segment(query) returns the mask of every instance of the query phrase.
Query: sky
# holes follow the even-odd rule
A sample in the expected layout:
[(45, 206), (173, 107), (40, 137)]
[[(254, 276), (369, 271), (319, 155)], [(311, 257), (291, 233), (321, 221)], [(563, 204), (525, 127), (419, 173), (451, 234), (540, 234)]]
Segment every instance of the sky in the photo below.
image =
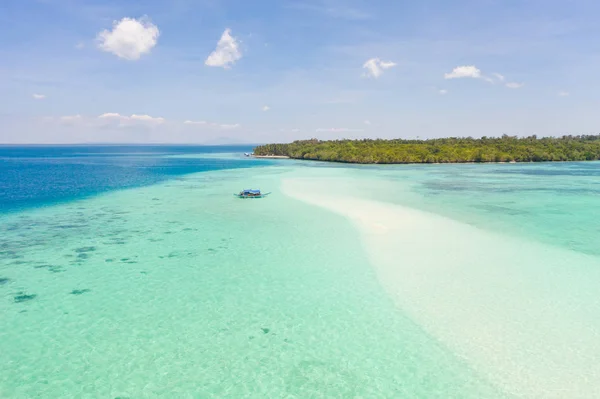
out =
[(0, 143), (182, 143), (223, 144), (281, 142), (310, 138), (423, 138), (465, 136), (596, 134), (600, 125), (600, 23), (600, 2), (589, 0), (422, 0), (416, 1), (360, 0), (0, 0)]

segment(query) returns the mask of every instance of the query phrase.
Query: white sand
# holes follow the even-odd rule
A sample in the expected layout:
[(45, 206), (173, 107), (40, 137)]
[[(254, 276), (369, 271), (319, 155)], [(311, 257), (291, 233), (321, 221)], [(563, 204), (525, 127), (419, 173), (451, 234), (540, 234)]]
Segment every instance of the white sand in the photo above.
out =
[(505, 391), (526, 398), (600, 398), (600, 295), (597, 290), (600, 279), (600, 264), (596, 258), (532, 242), (526, 242), (486, 231), (439, 216), (399, 206), (349, 197), (347, 188), (353, 182), (312, 179), (290, 178), (283, 181), (282, 190), (286, 195), (346, 216), (356, 223), (382, 284), (390, 292), (400, 309), (431, 334)]

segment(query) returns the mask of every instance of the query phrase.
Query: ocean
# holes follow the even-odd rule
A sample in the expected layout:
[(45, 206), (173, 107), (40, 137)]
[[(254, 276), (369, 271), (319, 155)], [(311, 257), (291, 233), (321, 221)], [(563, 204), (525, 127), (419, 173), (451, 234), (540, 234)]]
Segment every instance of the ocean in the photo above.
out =
[[(250, 147), (79, 146), (75, 147), (0, 147), (0, 354), (0, 398), (139, 398), (172, 397), (219, 398), (586, 398), (600, 397), (600, 302), (596, 284), (600, 280), (599, 163), (357, 166), (283, 160), (245, 159)], [(261, 200), (241, 200), (231, 195), (245, 188), (259, 188), (272, 194)]]

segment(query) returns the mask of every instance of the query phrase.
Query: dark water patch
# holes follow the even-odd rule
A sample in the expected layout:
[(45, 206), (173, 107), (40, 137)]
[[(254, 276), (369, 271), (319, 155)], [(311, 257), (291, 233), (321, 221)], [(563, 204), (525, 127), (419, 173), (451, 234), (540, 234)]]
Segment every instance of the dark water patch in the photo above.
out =
[(8, 250), (4, 251), (0, 251), (0, 257), (8, 259), (18, 259), (23, 257), (23, 256), (18, 254), (18, 252), (11, 250)]
[(74, 289), (76, 290), (72, 290), (70, 294), (75, 295), (81, 295), (87, 293), (91, 291), (91, 289)]
[(157, 242), (164, 241), (164, 239), (160, 238), (149, 238), (148, 241), (153, 242)]
[(152, 201), (160, 201), (160, 199), (158, 198), (152, 198)]
[(53, 228), (66, 230), (71, 229), (81, 229), (89, 227), (89, 225), (85, 224), (56, 224), (58, 225), (54, 225)]
[(268, 328), (261, 328), (261, 329), (264, 334), (268, 334), (270, 331), (270, 329)]
[(167, 232), (163, 232), (163, 234), (168, 235), (175, 233), (171, 231), (165, 231)]
[[(193, 257), (197, 255), (197, 253), (192, 251), (172, 251), (165, 257), (168, 258), (172, 258), (189, 257)], [(161, 257), (164, 258), (165, 256)]]
[(12, 279), (1, 277), (0, 280), (0, 286), (8, 284), (11, 280)]
[(486, 204), (484, 205), (474, 205), (473, 208), (480, 209), (493, 213), (498, 213), (516, 216), (519, 215), (527, 215), (531, 213), (527, 211), (496, 205)]
[[(10, 263), (13, 265), (21, 265), (29, 264), (33, 263), (29, 261), (17, 260)], [(24, 258), (24, 256), (20, 256), (19, 258)]]
[(110, 263), (114, 262), (114, 259), (110, 258), (106, 259), (105, 260), (106, 263)]
[(86, 253), (81, 253), (77, 255), (77, 260), (79, 261), (83, 261), (89, 259), (90, 255)]
[(85, 253), (97, 251), (95, 246), (88, 246), (86, 247), (82, 247), (75, 249), (75, 252), (78, 253), (82, 254)]
[(20, 292), (18, 292), (14, 297), (14, 302), (17, 303), (21, 303), (30, 301), (36, 298), (38, 296), (35, 294), (28, 294), (22, 291)]

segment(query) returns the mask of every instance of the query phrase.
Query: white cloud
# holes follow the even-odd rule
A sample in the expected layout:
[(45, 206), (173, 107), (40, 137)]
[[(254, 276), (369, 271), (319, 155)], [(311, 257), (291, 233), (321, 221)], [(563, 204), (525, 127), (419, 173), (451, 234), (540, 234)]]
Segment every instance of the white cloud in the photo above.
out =
[(156, 44), (159, 36), (159, 28), (144, 17), (138, 20), (131, 18), (124, 18), (119, 21), (114, 21), (112, 31), (106, 30), (100, 32), (97, 36), (98, 45), (101, 50), (112, 53), (123, 59), (132, 60), (138, 60), (144, 53), (149, 53)]
[(524, 86), (524, 83), (508, 82), (510, 83), (506, 83), (506, 87), (512, 89), (518, 89)]
[(165, 122), (166, 121), (164, 118), (160, 117), (152, 117), (148, 115), (138, 115), (134, 114), (129, 117), (129, 120), (139, 122), (154, 124), (161, 124)]
[(153, 117), (149, 115), (138, 115), (134, 114), (130, 116), (121, 115), (118, 113), (105, 113), (97, 117), (102, 120), (110, 124), (112, 122), (118, 122), (118, 127), (132, 126), (136, 125), (155, 126), (160, 125), (166, 122), (166, 119), (161, 117)]
[(37, 100), (42, 100), (46, 98), (46, 95), (42, 94), (33, 94), (32, 97)]
[(504, 81), (505, 79), (506, 78), (502, 75), (498, 73), (492, 73), (492, 75), (498, 79), (500, 81)]
[(564, 91), (560, 91), (558, 94), (559, 96), (564, 97), (568, 96), (571, 94), (568, 92)]
[(480, 70), (474, 66), (459, 66), (454, 68), (451, 73), (446, 73), (444, 76), (445, 79), (468, 78), (472, 78), (479, 79), (483, 77)]
[(448, 90), (442, 89), (440, 89), (439, 92), (440, 95), (446, 95), (448, 92)]
[(262, 111), (266, 111), (265, 112), (270, 110), (270, 107), (266, 105), (262, 107)]
[(230, 68), (236, 61), (242, 58), (242, 54), (239, 48), (239, 44), (236, 38), (232, 37), (230, 29), (226, 29), (220, 39), (215, 50), (209, 55), (205, 62), (205, 66), (222, 67), (226, 69)]
[(121, 114), (116, 113), (105, 113), (97, 117), (100, 119), (118, 119), (127, 118), (124, 116), (119, 115)]
[(205, 125), (208, 123), (205, 121), (197, 121), (187, 120), (183, 122), (183, 123), (187, 125)]
[(216, 126), (222, 129), (228, 130), (231, 129), (236, 129), (242, 126), (239, 124), (216, 124)]
[(363, 68), (367, 70), (366, 76), (370, 77), (377, 78), (383, 74), (384, 70), (388, 69), (392, 67), (396, 66), (396, 63), (389, 61), (382, 61), (378, 58), (371, 58), (364, 63)]
[(371, 122), (369, 120), (365, 120), (364, 123), (364, 124), (369, 125), (371, 125)]
[(363, 130), (361, 129), (341, 128), (340, 128), (318, 128), (314, 131), (319, 132), (359, 132)]

